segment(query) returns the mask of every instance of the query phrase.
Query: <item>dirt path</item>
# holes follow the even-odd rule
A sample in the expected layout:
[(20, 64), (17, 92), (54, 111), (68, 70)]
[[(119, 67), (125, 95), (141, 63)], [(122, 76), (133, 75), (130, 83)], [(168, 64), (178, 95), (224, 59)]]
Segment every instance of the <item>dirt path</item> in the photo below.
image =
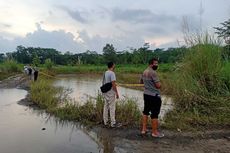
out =
[(190, 132), (178, 132), (163, 130), (165, 137), (160, 139), (151, 137), (150, 133), (144, 136), (140, 134), (139, 128), (134, 128), (108, 129), (99, 127), (97, 128), (93, 128), (93, 131), (98, 134), (101, 142), (103, 142), (104, 148), (107, 148), (107, 152), (112, 152), (113, 149), (117, 152), (123, 152), (127, 151), (131, 153), (150, 153), (155, 152), (176, 153), (180, 152), (197, 153), (230, 153), (230, 132), (228, 129), (216, 130), (201, 132), (192, 133)]
[[(140, 135), (139, 132), (140, 132), (138, 128), (128, 128), (124, 127), (116, 129), (108, 129), (101, 126), (97, 126), (89, 130), (96, 133), (96, 137), (100, 142), (103, 146), (105, 153), (115, 152), (128, 153), (151, 153), (155, 152), (168, 153), (185, 153), (183, 152), (192, 153), (230, 153), (230, 129), (223, 129), (202, 131), (194, 133), (188, 132), (179, 132), (164, 130), (162, 131), (165, 133), (165, 137), (160, 139), (150, 137), (150, 133), (144, 136)], [(0, 88), (19, 88), (27, 90), (29, 89), (29, 83), (28, 79), (23, 79), (21, 74), (16, 76), (12, 77), (0, 82)], [(26, 105), (32, 105), (28, 98), (23, 99), (21, 104)]]

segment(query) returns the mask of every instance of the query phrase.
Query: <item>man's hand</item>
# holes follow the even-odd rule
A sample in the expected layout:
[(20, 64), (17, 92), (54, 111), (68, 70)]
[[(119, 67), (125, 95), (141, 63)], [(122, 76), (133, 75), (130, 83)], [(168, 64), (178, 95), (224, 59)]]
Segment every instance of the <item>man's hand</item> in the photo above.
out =
[(119, 95), (120, 94), (116, 93), (116, 98), (119, 99)]
[(162, 88), (161, 87), (161, 83), (160, 82), (156, 82), (158, 83), (155, 83), (155, 87), (158, 89)]

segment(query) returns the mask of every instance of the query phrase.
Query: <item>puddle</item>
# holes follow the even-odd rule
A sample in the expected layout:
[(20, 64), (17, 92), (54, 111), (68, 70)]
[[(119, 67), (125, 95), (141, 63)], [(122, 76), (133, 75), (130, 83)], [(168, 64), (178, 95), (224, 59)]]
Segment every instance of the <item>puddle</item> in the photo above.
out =
[(30, 108), (19, 104), (16, 102), (26, 97), (27, 91), (19, 89), (0, 89), (0, 144), (1, 152), (6, 153), (30, 153), (34, 152), (43, 153), (64, 153), (62, 152), (74, 153), (78, 152), (85, 153), (94, 153), (103, 152), (102, 146), (90, 136), (84, 128), (75, 126), (77, 124), (72, 124), (68, 122), (64, 124), (58, 122), (53, 118), (48, 117), (46, 113), (43, 113), (37, 110), (30, 109)]

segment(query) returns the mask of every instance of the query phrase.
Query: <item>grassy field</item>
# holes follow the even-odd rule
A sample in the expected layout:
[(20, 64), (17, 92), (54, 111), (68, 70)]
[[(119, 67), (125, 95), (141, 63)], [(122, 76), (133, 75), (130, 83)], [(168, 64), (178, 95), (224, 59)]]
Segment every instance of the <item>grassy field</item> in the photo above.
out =
[[(56, 73), (61, 74), (80, 73), (103, 73), (106, 69), (107, 71), (107, 66), (105, 65), (77, 65), (75, 66), (55, 66), (51, 69)], [(137, 74), (141, 73), (146, 69), (147, 65), (142, 64), (136, 65), (116, 65), (116, 73), (120, 74), (121, 73), (132, 73)], [(160, 64), (159, 71), (162, 72), (167, 72), (173, 70), (173, 68), (174, 64)]]

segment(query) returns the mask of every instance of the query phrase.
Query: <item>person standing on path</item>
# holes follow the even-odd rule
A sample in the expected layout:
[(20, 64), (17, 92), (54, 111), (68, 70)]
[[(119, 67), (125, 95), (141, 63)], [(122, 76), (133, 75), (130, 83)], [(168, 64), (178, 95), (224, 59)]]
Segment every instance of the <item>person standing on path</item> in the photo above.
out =
[(115, 115), (116, 103), (115, 99), (117, 98), (118, 100), (119, 96), (116, 84), (116, 77), (114, 72), (115, 68), (115, 64), (112, 62), (107, 63), (108, 69), (104, 74), (103, 84), (105, 84), (111, 82), (112, 82), (112, 87), (108, 92), (104, 93), (103, 94), (104, 99), (105, 103), (104, 104), (103, 115), (104, 125), (107, 126), (109, 125), (108, 121), (108, 115), (110, 114), (111, 127), (119, 127), (122, 125), (117, 123), (116, 124)]
[[(154, 58), (149, 61), (149, 65), (147, 69), (143, 72), (140, 82), (144, 84), (144, 109), (142, 119), (142, 127), (141, 134), (146, 134), (147, 130), (147, 124), (149, 114), (151, 118), (152, 132), (152, 137), (162, 137), (165, 135), (158, 131), (159, 122), (158, 121), (158, 114), (159, 116), (162, 100), (161, 102), (160, 90), (159, 90), (161, 86), (160, 81), (156, 72), (156, 71), (158, 67), (158, 59)], [(150, 114), (151, 112), (151, 116)]]

